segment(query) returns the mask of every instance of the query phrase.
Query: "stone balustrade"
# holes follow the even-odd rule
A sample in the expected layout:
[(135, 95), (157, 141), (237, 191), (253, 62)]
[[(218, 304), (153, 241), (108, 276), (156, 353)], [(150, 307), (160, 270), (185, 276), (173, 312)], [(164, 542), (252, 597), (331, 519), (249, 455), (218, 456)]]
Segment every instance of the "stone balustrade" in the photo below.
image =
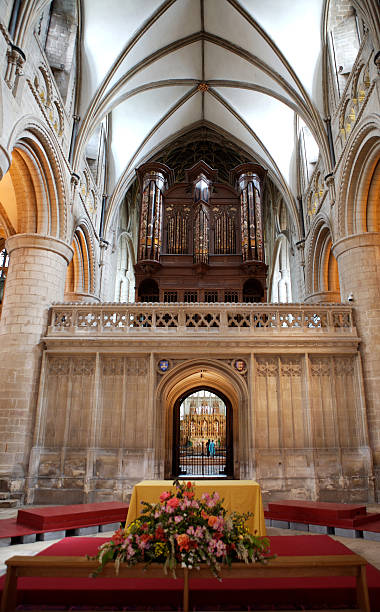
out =
[(294, 304), (275, 304), (179, 303), (168, 304), (164, 303), (150, 303), (126, 304), (114, 303), (88, 304), (69, 303), (52, 305), (47, 337), (102, 335), (139, 334), (149, 331), (166, 331), (177, 334), (206, 333), (219, 333), (240, 332), (246, 334), (276, 334), (283, 332), (314, 334), (326, 333), (356, 336), (351, 307), (341, 304), (320, 304), (316, 305)]

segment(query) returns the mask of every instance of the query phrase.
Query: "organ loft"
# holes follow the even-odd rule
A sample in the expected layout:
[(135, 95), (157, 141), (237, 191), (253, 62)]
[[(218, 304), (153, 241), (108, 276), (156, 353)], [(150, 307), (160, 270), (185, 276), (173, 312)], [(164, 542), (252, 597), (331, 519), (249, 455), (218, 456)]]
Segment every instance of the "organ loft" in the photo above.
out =
[(173, 170), (164, 164), (151, 162), (140, 166), (137, 171), (141, 193), (141, 209), (139, 231), (138, 258), (135, 266), (136, 284), (136, 302), (265, 302), (267, 298), (266, 284), (267, 268), (265, 263), (262, 216), (262, 196), (265, 183), (266, 172), (259, 164), (245, 163), (230, 170), (229, 183), (218, 180), (218, 171), (201, 160), (185, 172), (185, 180), (177, 183)]

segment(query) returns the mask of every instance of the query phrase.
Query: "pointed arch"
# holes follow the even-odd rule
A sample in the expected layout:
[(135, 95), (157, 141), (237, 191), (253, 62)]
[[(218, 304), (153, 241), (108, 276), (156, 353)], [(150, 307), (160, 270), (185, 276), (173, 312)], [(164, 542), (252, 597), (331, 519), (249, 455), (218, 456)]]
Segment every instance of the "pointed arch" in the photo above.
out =
[(231, 404), (233, 419), (234, 473), (235, 478), (247, 478), (249, 461), (248, 450), (249, 446), (248, 438), (251, 434), (248, 392), (245, 381), (239, 374), (226, 364), (213, 359), (193, 359), (182, 363), (172, 369), (164, 375), (157, 388), (155, 401), (156, 405), (155, 447), (156, 451), (156, 464), (162, 466), (162, 473), (158, 477), (168, 477), (171, 472), (172, 462), (173, 430), (173, 412), (175, 404), (179, 397), (191, 389), (198, 387), (200, 383), (205, 386), (218, 390), (224, 394)]
[(115, 301), (120, 302), (131, 302), (135, 301), (134, 295), (135, 285), (134, 265), (136, 261), (133, 245), (132, 238), (129, 232), (125, 231), (119, 235), (117, 250), (117, 266), (115, 286)]
[(285, 234), (280, 234), (277, 238), (275, 243), (274, 250), (273, 265), (271, 277), (269, 284), (269, 301), (276, 303), (286, 303), (292, 301), (292, 295), (290, 271), (290, 247), (288, 239)]

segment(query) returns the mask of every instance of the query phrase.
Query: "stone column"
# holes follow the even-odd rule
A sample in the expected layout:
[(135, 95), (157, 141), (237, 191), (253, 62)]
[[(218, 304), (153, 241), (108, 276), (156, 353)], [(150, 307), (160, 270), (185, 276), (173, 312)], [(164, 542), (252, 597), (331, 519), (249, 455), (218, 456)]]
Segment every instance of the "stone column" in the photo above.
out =
[(11, 237), (6, 241), (6, 248), (10, 257), (0, 325), (0, 474), (10, 477), (12, 490), (17, 493), (22, 491), (24, 482), (23, 478), (27, 468), (33, 433), (35, 410), (42, 350), (41, 339), (47, 327), (48, 308), (53, 301), (63, 301), (66, 271), (73, 254), (72, 248), (61, 240), (36, 234), (19, 234)]
[(355, 322), (361, 339), (360, 350), (362, 355), (364, 386), (366, 399), (368, 424), (370, 444), (373, 452), (374, 470), (377, 480), (376, 487), (380, 496), (380, 412), (379, 408), (380, 394), (380, 252), (380, 232), (369, 232), (361, 234), (349, 236), (338, 241), (333, 247), (333, 252), (338, 262), (341, 293), (343, 303), (351, 296)]

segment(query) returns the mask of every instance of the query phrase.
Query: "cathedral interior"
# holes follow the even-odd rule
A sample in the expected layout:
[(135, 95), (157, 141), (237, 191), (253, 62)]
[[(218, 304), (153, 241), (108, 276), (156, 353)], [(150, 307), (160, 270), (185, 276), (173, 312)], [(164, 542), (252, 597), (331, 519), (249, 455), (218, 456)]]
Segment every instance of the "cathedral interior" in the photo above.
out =
[(380, 499), (380, 11), (377, 0), (272, 0), (13, 0), (1, 0), (0, 15), (0, 489), (24, 504), (79, 503), (129, 499), (134, 484), (143, 479), (184, 478), (254, 479), (262, 486), (265, 498), (378, 503)]

